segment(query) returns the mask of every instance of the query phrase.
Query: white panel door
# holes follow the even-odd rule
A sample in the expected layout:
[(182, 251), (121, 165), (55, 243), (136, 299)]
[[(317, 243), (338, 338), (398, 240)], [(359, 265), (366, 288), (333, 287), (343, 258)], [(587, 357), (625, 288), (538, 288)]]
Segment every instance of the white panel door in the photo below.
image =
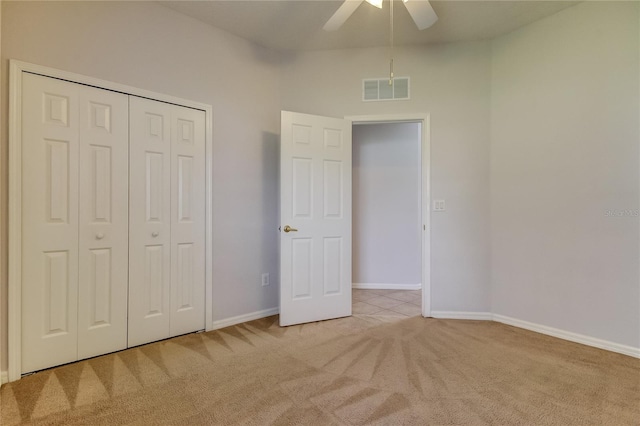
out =
[(283, 111), (281, 121), (281, 178), (280, 289), (280, 322), (282, 326), (348, 316), (351, 312), (351, 173), (352, 166), (351, 121)]
[(184, 107), (172, 106), (171, 125), (171, 300), (170, 335), (174, 336), (203, 329), (205, 328), (205, 210), (205, 112)]
[(170, 323), (171, 243), (171, 116), (172, 106), (161, 102), (130, 96), (129, 150), (130, 154), (129, 237), (129, 311), (128, 346), (134, 346), (169, 337)]
[(78, 105), (79, 85), (40, 76), (24, 73), (22, 92), (22, 213), (22, 373), (30, 372), (76, 360), (78, 356), (77, 349), (78, 240)]
[(78, 330), (78, 358), (82, 359), (126, 348), (127, 340), (128, 244), (128, 163), (129, 159), (128, 144), (129, 139), (128, 128), (129, 119), (127, 95), (80, 85), (79, 92), (79, 159), (79, 198), (79, 273)]

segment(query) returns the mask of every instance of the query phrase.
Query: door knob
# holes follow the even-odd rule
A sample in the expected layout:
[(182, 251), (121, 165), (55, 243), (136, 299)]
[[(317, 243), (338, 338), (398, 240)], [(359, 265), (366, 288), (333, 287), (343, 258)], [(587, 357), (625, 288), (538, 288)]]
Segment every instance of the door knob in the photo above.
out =
[(96, 239), (100, 240), (104, 238), (105, 235), (102, 233), (97, 233), (96, 235)]
[(159, 233), (155, 231), (151, 233), (152, 237), (156, 237), (160, 234)]
[(291, 232), (297, 232), (298, 230), (289, 226), (290, 225), (286, 225), (284, 228), (284, 232), (286, 233)]

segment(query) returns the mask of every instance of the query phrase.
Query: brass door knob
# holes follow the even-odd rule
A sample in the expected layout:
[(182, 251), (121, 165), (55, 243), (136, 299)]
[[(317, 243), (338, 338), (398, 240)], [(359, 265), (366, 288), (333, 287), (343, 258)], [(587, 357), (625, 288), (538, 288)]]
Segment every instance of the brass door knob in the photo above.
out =
[(284, 228), (284, 232), (286, 233), (291, 232), (297, 232), (298, 230), (289, 226), (290, 225), (286, 225)]

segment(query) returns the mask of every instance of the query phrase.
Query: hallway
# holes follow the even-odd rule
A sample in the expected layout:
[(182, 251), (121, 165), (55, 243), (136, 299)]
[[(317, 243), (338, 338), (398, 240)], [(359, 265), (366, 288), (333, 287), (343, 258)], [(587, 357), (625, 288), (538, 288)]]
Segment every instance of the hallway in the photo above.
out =
[(396, 316), (414, 317), (421, 314), (421, 308), (422, 290), (374, 290), (352, 289), (352, 306), (353, 314)]

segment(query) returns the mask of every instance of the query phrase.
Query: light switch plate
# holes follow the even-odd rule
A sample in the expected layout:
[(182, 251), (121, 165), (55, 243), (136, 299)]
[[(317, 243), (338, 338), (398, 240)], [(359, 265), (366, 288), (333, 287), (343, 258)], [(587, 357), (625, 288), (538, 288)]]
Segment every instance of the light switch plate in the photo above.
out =
[(445, 211), (445, 200), (433, 200), (433, 211)]

